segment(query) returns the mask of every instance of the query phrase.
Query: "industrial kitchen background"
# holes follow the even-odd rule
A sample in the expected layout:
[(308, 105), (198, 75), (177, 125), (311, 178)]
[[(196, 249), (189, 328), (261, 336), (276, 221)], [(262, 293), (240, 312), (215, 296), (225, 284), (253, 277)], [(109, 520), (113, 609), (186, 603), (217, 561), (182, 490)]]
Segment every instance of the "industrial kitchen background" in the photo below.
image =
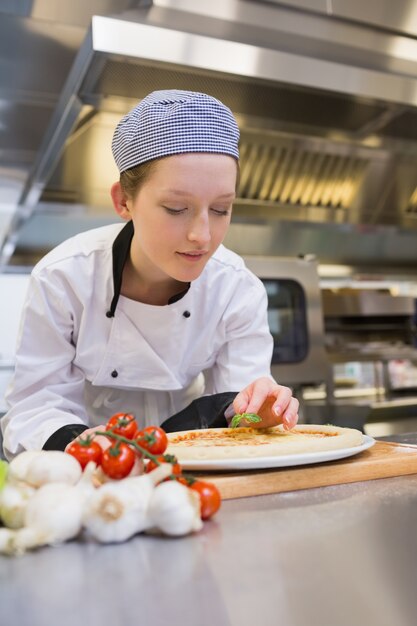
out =
[[(302, 401), (304, 420), (358, 426), (375, 435), (408, 430), (417, 418), (417, 385), (415, 319), (417, 284), (417, 4), (412, 0), (295, 0), (288, 2), (249, 0), (0, 0), (0, 253), (2, 277), (26, 274), (42, 255), (72, 234), (115, 221), (108, 188), (118, 176), (110, 151), (111, 134), (118, 119), (152, 89), (181, 88), (207, 92), (223, 100), (233, 110), (241, 128), (241, 180), (227, 245), (245, 257), (250, 267), (265, 281), (270, 301), (270, 325), (275, 338), (274, 371), (280, 381), (293, 385)], [(13, 367), (7, 358), (0, 366), (7, 375)]]

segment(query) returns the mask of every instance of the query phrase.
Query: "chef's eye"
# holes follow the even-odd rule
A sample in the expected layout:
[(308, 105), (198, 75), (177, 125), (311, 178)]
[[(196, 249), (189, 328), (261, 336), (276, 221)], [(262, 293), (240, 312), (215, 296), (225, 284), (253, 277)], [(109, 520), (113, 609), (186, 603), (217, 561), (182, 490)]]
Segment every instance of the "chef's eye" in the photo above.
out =
[(163, 205), (163, 207), (169, 214), (174, 215), (178, 215), (186, 211), (186, 207), (180, 208), (174, 208)]
[(214, 206), (211, 210), (217, 215), (221, 216), (225, 216), (229, 215), (230, 211), (230, 209), (228, 208), (214, 208)]

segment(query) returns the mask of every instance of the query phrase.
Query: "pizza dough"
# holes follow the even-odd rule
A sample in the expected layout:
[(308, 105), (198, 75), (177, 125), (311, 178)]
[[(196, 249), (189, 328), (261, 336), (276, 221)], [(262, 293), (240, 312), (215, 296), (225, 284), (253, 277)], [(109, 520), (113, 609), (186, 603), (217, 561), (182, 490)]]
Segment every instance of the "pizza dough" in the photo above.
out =
[(287, 431), (281, 426), (265, 429), (241, 428), (230, 428), (191, 430), (167, 434), (169, 443), (166, 453), (175, 455), (180, 463), (186, 461), (253, 458), (254, 457), (269, 457), (317, 452), (360, 446), (363, 442), (363, 435), (359, 430), (328, 425), (304, 425), (296, 425), (292, 430)]

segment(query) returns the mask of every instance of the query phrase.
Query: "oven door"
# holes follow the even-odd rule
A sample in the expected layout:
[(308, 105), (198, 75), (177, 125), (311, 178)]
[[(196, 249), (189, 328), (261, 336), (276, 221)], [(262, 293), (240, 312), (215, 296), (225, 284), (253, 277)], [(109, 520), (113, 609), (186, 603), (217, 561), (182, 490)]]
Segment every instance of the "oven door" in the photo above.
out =
[(324, 332), (320, 290), (316, 259), (244, 256), (245, 263), (264, 283), (268, 296), (268, 315), (270, 330), (274, 340), (274, 348), (272, 360), (272, 374), (279, 383), (290, 385), (314, 384), (326, 381), (329, 366), (324, 347)]

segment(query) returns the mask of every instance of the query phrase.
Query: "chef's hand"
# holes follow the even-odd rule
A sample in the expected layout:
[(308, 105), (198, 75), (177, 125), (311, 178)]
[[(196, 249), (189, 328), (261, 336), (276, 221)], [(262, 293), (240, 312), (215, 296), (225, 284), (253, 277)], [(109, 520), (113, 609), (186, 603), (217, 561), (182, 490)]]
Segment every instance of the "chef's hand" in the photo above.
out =
[[(288, 430), (292, 428), (297, 424), (299, 403), (297, 399), (292, 396), (292, 392), (290, 388), (280, 385), (271, 379), (264, 377), (256, 380), (249, 385), (238, 394), (233, 402), (233, 408), (236, 414), (247, 413), (253, 413), (261, 417), (262, 422), (252, 423), (248, 423), (247, 425), (254, 428), (265, 428), (277, 425), (282, 423), (284, 428)], [(241, 426), (246, 425), (242, 419)]]
[[(112, 443), (110, 438), (106, 437), (102, 435), (95, 435), (96, 431), (101, 431), (102, 433), (105, 429), (105, 425), (101, 425), (103, 426), (98, 426), (84, 430), (79, 436), (74, 439), (74, 441), (79, 441), (80, 439), (84, 439), (90, 436), (94, 436), (94, 440), (100, 445), (103, 450), (107, 449)], [(69, 446), (73, 442), (70, 442), (67, 446), (65, 452)]]

